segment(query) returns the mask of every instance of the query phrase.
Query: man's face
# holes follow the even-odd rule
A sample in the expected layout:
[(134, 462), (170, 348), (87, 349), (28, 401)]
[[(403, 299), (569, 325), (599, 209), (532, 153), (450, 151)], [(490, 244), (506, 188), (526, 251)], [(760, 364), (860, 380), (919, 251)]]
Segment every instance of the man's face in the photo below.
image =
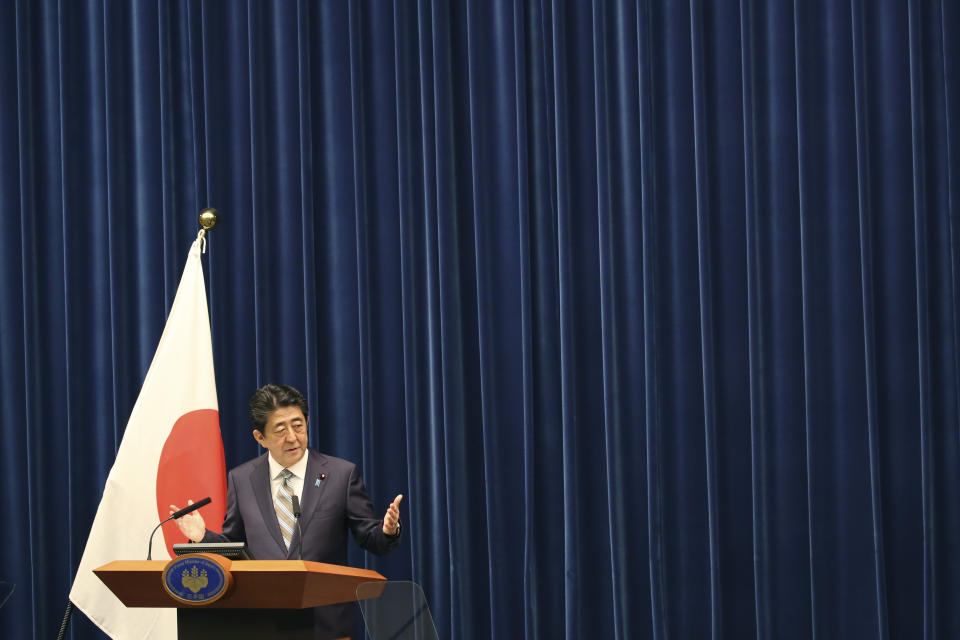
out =
[(293, 406), (279, 408), (270, 413), (266, 422), (263, 433), (255, 428), (253, 432), (254, 437), (262, 447), (268, 449), (274, 460), (283, 466), (288, 467), (301, 459), (307, 448), (307, 421), (299, 407)]

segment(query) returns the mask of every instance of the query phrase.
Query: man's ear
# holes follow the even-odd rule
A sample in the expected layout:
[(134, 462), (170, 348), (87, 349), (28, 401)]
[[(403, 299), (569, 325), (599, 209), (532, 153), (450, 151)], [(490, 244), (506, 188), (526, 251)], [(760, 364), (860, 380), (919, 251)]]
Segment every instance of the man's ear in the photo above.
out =
[(255, 428), (252, 432), (254, 439), (263, 447), (265, 447), (263, 440), (264, 440), (264, 436), (262, 432)]

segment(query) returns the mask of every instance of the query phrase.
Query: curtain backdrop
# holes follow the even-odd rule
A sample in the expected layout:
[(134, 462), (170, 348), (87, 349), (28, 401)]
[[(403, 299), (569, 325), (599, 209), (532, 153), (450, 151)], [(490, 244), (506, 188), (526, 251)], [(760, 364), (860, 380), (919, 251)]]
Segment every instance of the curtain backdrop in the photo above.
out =
[[(258, 454), (245, 408), (250, 392), (269, 380), (292, 384), (309, 396), (311, 444), (360, 464), (378, 511), (403, 492), (404, 541), (397, 553), (379, 560), (352, 549), (350, 562), (422, 584), (442, 638), (943, 638), (960, 636), (960, 141), (960, 4), (946, 0), (881, 1), (421, 0), (62, 2), (0, 1), (0, 418), (1, 579), (17, 586), (0, 615), (0, 636), (54, 638), (107, 474), (162, 328), (202, 206), (222, 211), (205, 258), (223, 436), (228, 468)], [(99, 637), (89, 621), (74, 614), (73, 638)]]

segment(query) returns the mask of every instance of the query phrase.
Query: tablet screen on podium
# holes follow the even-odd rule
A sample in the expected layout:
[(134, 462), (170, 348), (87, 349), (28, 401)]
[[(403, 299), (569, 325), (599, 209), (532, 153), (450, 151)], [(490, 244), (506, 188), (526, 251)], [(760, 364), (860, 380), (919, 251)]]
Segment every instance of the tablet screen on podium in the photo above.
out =
[(178, 556), (197, 553), (211, 553), (220, 555), (235, 560), (248, 560), (252, 559), (248, 553), (244, 542), (224, 542), (202, 543), (178, 543), (173, 545), (173, 551)]

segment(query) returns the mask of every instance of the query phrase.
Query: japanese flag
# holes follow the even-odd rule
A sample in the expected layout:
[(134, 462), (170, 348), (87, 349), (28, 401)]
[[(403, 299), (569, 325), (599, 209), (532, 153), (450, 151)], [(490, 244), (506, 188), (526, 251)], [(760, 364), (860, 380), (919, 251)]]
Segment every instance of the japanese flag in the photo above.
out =
[[(212, 502), (200, 510), (209, 525), (223, 523), (226, 499), (225, 461), (220, 431), (209, 319), (201, 261), (202, 231), (190, 249), (183, 274), (160, 341), (123, 435), (114, 464), (109, 475), (70, 594), (70, 600), (112, 638), (176, 638), (176, 609), (127, 609), (91, 570), (114, 560), (139, 560), (147, 558), (147, 541), (154, 527), (169, 516), (169, 505), (186, 506), (188, 499), (197, 501), (210, 495)], [(186, 541), (172, 520), (153, 538), (152, 559), (172, 558), (172, 544)]]

